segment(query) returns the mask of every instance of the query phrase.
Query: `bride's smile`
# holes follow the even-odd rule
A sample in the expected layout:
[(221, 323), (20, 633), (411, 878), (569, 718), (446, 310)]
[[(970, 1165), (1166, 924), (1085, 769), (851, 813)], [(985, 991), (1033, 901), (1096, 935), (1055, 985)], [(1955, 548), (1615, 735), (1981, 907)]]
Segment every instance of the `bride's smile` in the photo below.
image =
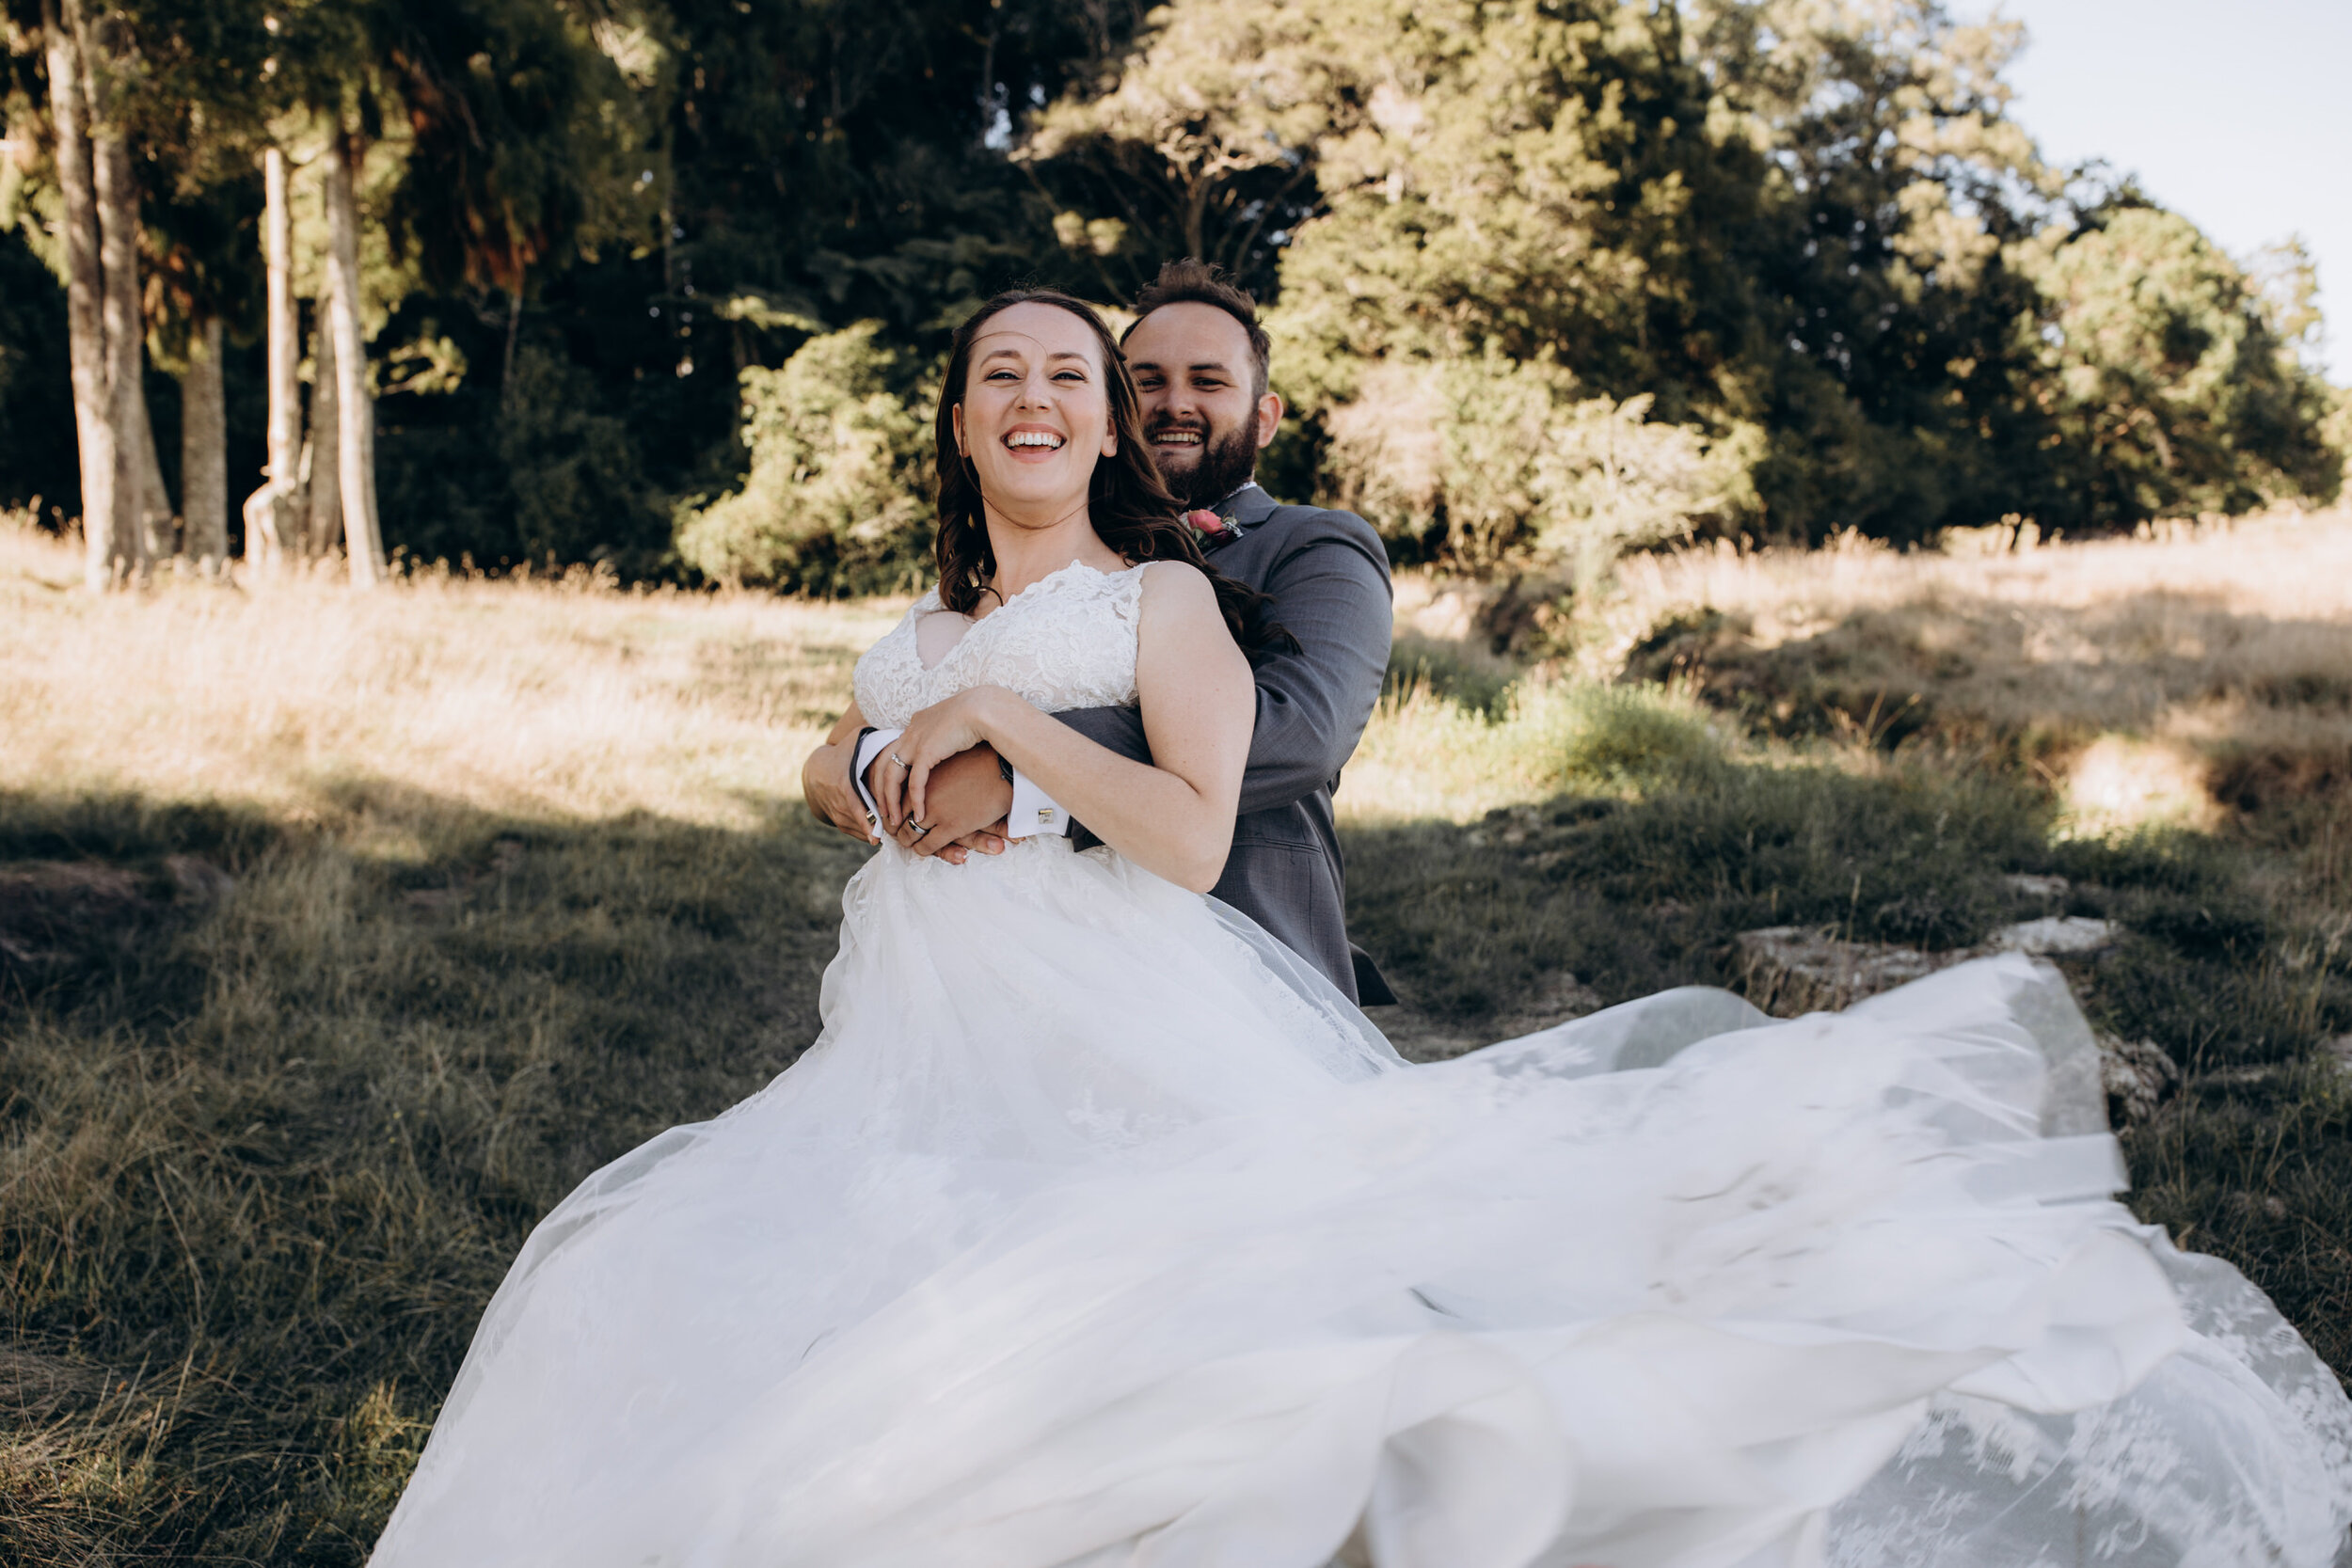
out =
[[(1042, 304), (1022, 304), (1001, 311), (973, 342), (969, 379), (952, 411), (956, 443), (976, 472), (1004, 580), (993, 585), (1008, 596), (1049, 571), (1092, 556), (1099, 566), (1120, 564), (1086, 524), (1089, 491), (1098, 462), (1119, 451), (1105, 389), (1103, 348), (1088, 326), (1066, 311)], [(1016, 540), (1021, 535), (1036, 536), (1036, 551)]]

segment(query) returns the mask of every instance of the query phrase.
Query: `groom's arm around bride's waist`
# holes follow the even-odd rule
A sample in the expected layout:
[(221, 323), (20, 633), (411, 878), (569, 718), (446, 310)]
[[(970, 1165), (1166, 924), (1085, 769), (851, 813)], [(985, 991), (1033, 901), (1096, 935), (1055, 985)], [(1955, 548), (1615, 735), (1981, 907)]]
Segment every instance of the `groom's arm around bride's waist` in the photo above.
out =
[[(1257, 665), (1255, 727), (1238, 808), (1242, 816), (1281, 809), (1335, 784), (1378, 698), (1389, 657), (1392, 613), (1387, 559), (1375, 532), (1353, 514), (1281, 506), (1244, 538), (1211, 556), (1218, 569), (1264, 592), (1274, 600), (1271, 614), (1299, 643), (1296, 652), (1273, 652)], [(1088, 737), (1135, 761), (1151, 761), (1139, 715), (1133, 707), (1077, 709), (1057, 716)]]

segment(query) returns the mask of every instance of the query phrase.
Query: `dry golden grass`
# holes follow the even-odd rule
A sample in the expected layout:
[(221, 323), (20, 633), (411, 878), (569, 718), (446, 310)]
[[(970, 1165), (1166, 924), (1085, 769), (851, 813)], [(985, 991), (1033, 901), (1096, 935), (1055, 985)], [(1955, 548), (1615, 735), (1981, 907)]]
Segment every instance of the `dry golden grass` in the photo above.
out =
[(1954, 553), (1903, 552), (1851, 535), (1820, 551), (1741, 551), (1728, 545), (1629, 559), (1611, 599), (1583, 609), (1576, 649), (1525, 677), (1488, 645), (1495, 590), (1404, 572), (1396, 583), (1400, 674), (1359, 751), (1339, 802), (1343, 819), (1361, 825), (1436, 816), (1463, 822), (1559, 787), (1558, 748), (1572, 743), (1591, 703), (1575, 692), (1629, 676), (1664, 680), (1684, 699), (1729, 713), (1757, 736), (1845, 741), (1823, 754), (1854, 768), (1912, 736), (2026, 765), (2060, 789), (2075, 831), (2101, 832), (2163, 822), (2211, 829), (2233, 809), (2332, 790), (2352, 780), (2352, 510), (2171, 528), (2147, 537), (2038, 546), (2008, 536), (1962, 540)]
[(2221, 813), (2332, 790), (2352, 780), (2352, 510), (2173, 527), (2147, 537), (2017, 548), (2005, 537), (1971, 541), (1977, 551), (1900, 554), (1851, 536), (1821, 551), (1742, 553), (1724, 546), (1627, 562), (1618, 596), (1580, 661), (1590, 673), (1661, 674), (1769, 729), (1884, 743), (1915, 732), (1990, 746), (2039, 768), (2060, 784), (2080, 826), (2102, 829), (2166, 819), (2209, 827)]
[(424, 576), (370, 594), (321, 580), (259, 583), (240, 592), (174, 583), (142, 595), (94, 598), (79, 591), (77, 553), (30, 531), (0, 529), (0, 786), (54, 794), (119, 792), (260, 805), (280, 816), (335, 812), (354, 781), (367, 780), (373, 811), (397, 816), (400, 795), (492, 813), (596, 818), (639, 810), (687, 822), (740, 827), (799, 795), (799, 765), (842, 705), (855, 657), (893, 623), (904, 601), (810, 605), (758, 596), (620, 593), (577, 577), (569, 582), (514, 583)]

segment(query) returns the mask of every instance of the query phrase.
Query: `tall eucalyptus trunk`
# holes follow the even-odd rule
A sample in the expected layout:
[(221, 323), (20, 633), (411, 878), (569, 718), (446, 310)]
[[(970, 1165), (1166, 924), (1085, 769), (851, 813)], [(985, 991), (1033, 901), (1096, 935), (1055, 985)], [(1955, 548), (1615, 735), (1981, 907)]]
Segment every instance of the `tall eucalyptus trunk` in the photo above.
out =
[(301, 525), (296, 507), (301, 415), (297, 376), (299, 332), (293, 285), (292, 228), (288, 162), (282, 150), (271, 146), (263, 153), (265, 208), (267, 453), (264, 483), (244, 501), (245, 554), (249, 566), (264, 574), (275, 569), (289, 551), (298, 549), (292, 537)]
[(304, 446), (300, 478), (305, 513), (304, 547), (312, 559), (331, 555), (344, 540), (345, 529), (341, 474), (342, 424), (339, 369), (330, 297), (333, 292), (332, 280), (318, 302), (314, 333), (313, 377), (308, 436)]
[(200, 578), (217, 581), (225, 577), (228, 544), (228, 479), (226, 447), (225, 393), (222, 370), (223, 328), (218, 317), (204, 322), (191, 344), (189, 368), (183, 378), (182, 473), (184, 531), (181, 549)]
[(339, 476), (351, 578), (356, 585), (373, 586), (387, 575), (377, 517), (373, 457), (373, 414), (364, 377), (366, 364), (358, 317), (358, 216), (355, 183), (358, 147), (356, 138), (339, 133), (330, 142), (325, 165), (331, 285), (327, 309), (335, 344), (335, 380), (339, 407)]
[[(138, 275), (138, 193), (128, 138), (100, 114), (94, 114), (91, 148), (99, 231), (109, 427), (114, 433), (114, 487), (110, 498), (114, 566), (120, 578), (142, 584), (149, 577), (146, 519), (152, 502), (145, 464), (151, 443), (143, 392), (144, 319)], [(96, 55), (85, 34), (84, 57), (86, 98), (95, 111), (105, 98)]]
[(123, 578), (115, 501), (118, 444), (110, 389), (104, 311), (105, 293), (77, 4), (68, 0), (61, 17), (57, 0), (43, 0), (42, 20), (56, 163), (63, 208), (61, 240), (66, 262), (71, 385), (75, 417), (86, 547), (85, 583), (93, 591), (103, 591)]

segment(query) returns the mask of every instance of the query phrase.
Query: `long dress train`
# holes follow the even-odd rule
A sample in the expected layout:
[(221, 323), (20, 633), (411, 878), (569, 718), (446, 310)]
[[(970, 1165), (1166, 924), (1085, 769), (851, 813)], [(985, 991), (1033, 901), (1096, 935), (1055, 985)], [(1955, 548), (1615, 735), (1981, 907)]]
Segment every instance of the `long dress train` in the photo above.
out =
[[(2097, 1099), (2095, 1048), (2056, 972), (2013, 956), (1962, 966), (1837, 1014), (1772, 1022), (1724, 991), (1676, 990), (1435, 1067), (1406, 1067), (1354, 1007), (1244, 918), (1101, 850), (1030, 839), (959, 868), (885, 847), (850, 883), (818, 1043), (767, 1088), (711, 1122), (668, 1132), (593, 1175), (537, 1227), (495, 1299), (373, 1562), (384, 1568), (496, 1564), (811, 1568), (1463, 1568), (2296, 1564), (2336, 1563), (2352, 1522), (2352, 1411), (2336, 1381), (2255, 1290), (2217, 1260), (2181, 1255), (2111, 1200), (2125, 1180)], [(914, 637), (930, 597), (859, 663), (860, 705), (887, 724), (977, 681), (1008, 685), (1048, 709), (1131, 700), (1142, 574), (1072, 566), (1016, 596), (927, 667)]]

